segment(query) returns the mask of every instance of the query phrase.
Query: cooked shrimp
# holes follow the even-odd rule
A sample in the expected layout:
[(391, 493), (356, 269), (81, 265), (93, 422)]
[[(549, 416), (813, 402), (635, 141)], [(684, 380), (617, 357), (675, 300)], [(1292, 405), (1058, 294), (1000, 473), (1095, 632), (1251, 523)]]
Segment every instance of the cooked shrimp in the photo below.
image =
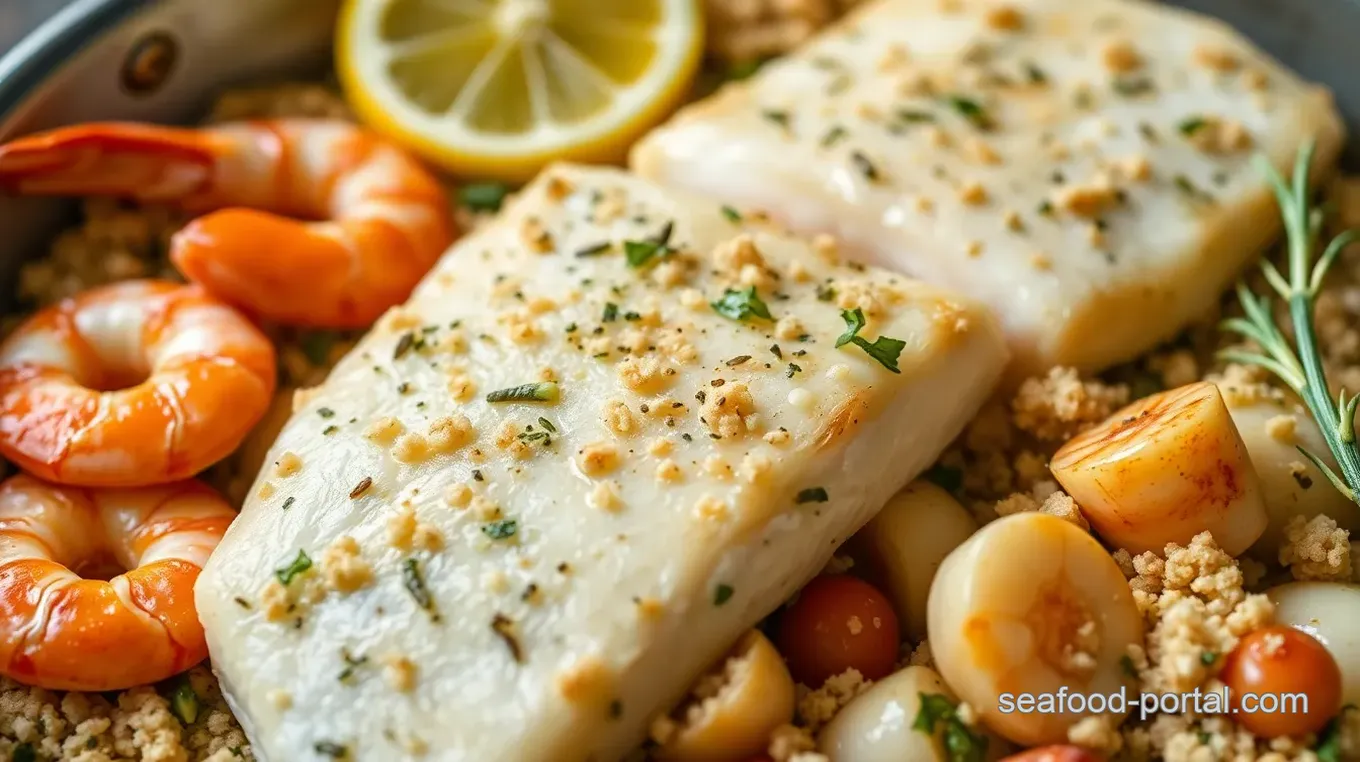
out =
[[(207, 647), (194, 602), (194, 586), (202, 567), (236, 514), (221, 496), (199, 481), (191, 480), (150, 488), (91, 490), (47, 484), (24, 474), (0, 483), (0, 673), (24, 683), (50, 689), (93, 691), (119, 690), (160, 680), (185, 670), (207, 658)], [(114, 567), (129, 570), (105, 581), (95, 576)]]
[(192, 476), (233, 451), (267, 409), (277, 379), (274, 346), (255, 326), (230, 306), (206, 294), (201, 287), (157, 281), (127, 281), (90, 290), (35, 313), (0, 345), (0, 453), (29, 473), (49, 481), (85, 486), (130, 487), (166, 483)]
[[(277, 120), (185, 129), (122, 123), (84, 124), (29, 136), (0, 147), (0, 187), (19, 193), (46, 195), (110, 195), (146, 202), (171, 203), (191, 213), (212, 212), (191, 222), (171, 242), (170, 255), (178, 270), (216, 295), (271, 321), (292, 325), (341, 328), (364, 327), (405, 298), (453, 240), (447, 195), (435, 178), (399, 148), (354, 125), (334, 120)], [(319, 220), (304, 223), (288, 216)]]

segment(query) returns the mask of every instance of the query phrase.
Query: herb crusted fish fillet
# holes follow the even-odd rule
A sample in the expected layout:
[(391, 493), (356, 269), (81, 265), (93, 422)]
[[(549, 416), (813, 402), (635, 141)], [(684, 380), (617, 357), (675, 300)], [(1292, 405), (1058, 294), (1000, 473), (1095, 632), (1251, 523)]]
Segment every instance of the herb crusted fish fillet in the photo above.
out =
[(291, 762), (340, 755), (352, 760), (614, 760), (641, 742), (651, 721), (681, 699), (693, 678), (824, 565), (833, 549), (936, 457), (989, 395), (1007, 360), (1004, 338), (988, 311), (950, 293), (887, 272), (838, 264), (828, 240), (812, 245), (711, 202), (666, 191), (619, 171), (561, 166), (550, 169), (495, 221), (456, 245), (404, 305), (387, 315), (317, 389), (301, 395), (246, 503), (197, 583), (197, 603), (224, 690), (263, 759)]
[(1319, 166), (1331, 165), (1344, 131), (1328, 92), (1301, 81), (1222, 23), (1162, 4), (1117, 0), (883, 0), (865, 6), (795, 54), (681, 112), (634, 148), (631, 164), (643, 175), (742, 207), (762, 209), (802, 231), (836, 231), (857, 257), (971, 294), (997, 308), (1015, 351), (1017, 373), (1042, 372), (1056, 363), (1091, 371), (1133, 358), (1197, 317), (1278, 232), (1279, 220), (1266, 184), (1248, 161), (1258, 151), (1286, 171), (1305, 140), (1317, 140)]

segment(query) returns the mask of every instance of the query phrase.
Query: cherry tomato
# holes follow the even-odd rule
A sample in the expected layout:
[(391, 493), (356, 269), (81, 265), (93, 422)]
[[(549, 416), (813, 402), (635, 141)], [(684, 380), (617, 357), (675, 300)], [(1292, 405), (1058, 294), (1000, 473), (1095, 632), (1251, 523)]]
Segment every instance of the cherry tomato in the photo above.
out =
[(1092, 750), (1073, 745), (1051, 745), (1031, 749), (1003, 758), (1000, 762), (1102, 762), (1103, 757)]
[(848, 575), (829, 575), (816, 578), (803, 589), (794, 605), (785, 611), (780, 623), (777, 641), (795, 679), (810, 687), (820, 687), (826, 679), (853, 667), (867, 679), (876, 680), (891, 674), (898, 656), (899, 646), (899, 624), (890, 602), (881, 592), (868, 583)]
[[(1318, 640), (1306, 633), (1288, 626), (1278, 625), (1258, 630), (1244, 637), (1226, 658), (1220, 676), (1231, 692), (1235, 720), (1249, 731), (1260, 737), (1295, 736), (1320, 730), (1341, 706), (1342, 684), (1340, 670), (1334, 658)], [(1300, 693), (1307, 695), (1306, 707), (1293, 705), (1286, 695)], [(1258, 694), (1248, 706), (1257, 711), (1243, 712), (1242, 699), (1245, 693)]]

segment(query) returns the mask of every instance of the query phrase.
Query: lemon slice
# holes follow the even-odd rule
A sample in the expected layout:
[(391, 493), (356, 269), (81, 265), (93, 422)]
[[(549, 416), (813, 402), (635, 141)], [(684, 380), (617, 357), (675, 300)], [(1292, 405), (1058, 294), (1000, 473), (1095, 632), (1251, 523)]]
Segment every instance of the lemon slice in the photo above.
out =
[(670, 112), (685, 96), (701, 56), (703, 33), (700, 0), (347, 0), (341, 12), (336, 45), (339, 78), (358, 115), (369, 125), (451, 171), (509, 181), (523, 181), (555, 159), (606, 163), (623, 159), (632, 142)]

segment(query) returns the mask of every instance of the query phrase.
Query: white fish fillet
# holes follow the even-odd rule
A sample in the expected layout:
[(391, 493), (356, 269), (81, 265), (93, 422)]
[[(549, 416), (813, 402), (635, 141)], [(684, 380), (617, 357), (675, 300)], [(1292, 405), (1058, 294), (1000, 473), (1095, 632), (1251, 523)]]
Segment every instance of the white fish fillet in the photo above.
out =
[[(989, 395), (1007, 360), (1004, 338), (988, 311), (952, 294), (882, 271), (829, 264), (807, 244), (764, 225), (729, 220), (716, 203), (671, 193), (616, 170), (557, 167), (538, 180), (498, 219), (454, 246), (406, 305), (390, 314), (338, 365), (325, 384), (299, 400), (246, 503), (198, 581), (197, 600), (217, 674), (262, 759), (303, 762), (343, 750), (354, 760), (528, 761), (614, 760), (641, 743), (651, 720), (679, 700), (696, 675), (824, 565), (833, 549), (936, 457)], [(844, 328), (840, 303), (868, 306), (866, 344), (885, 336), (905, 341), (896, 375), (854, 343), (833, 347)], [(711, 308), (733, 278), (757, 281), (759, 296), (779, 322), (728, 319)], [(556, 377), (558, 402), (488, 403), (488, 392)], [(475, 430), (475, 441), (443, 453), (431, 428), (462, 414)], [(669, 222), (668, 249), (630, 268), (621, 241), (639, 258)], [(314, 563), (285, 589), (274, 579), (301, 551)], [(432, 609), (423, 611), (407, 565), (415, 563)], [(333, 549), (342, 534), (357, 540), (359, 561)], [(763, 265), (733, 241), (746, 230)]]
[(1222, 23), (1162, 4), (1120, 0), (883, 0), (865, 6), (792, 56), (769, 64), (760, 73), (684, 110), (634, 147), (632, 166), (642, 175), (746, 208), (762, 209), (801, 231), (834, 232), (862, 259), (962, 291), (997, 308), (1016, 355), (1016, 374), (1040, 372), (1057, 363), (1092, 371), (1136, 357), (1207, 311), (1243, 266), (1254, 260), (1281, 228), (1273, 199), (1248, 159), (1257, 151), (1287, 171), (1303, 141), (1317, 139), (1319, 168), (1332, 164), (1344, 131), (1328, 92), (1301, 81)]

